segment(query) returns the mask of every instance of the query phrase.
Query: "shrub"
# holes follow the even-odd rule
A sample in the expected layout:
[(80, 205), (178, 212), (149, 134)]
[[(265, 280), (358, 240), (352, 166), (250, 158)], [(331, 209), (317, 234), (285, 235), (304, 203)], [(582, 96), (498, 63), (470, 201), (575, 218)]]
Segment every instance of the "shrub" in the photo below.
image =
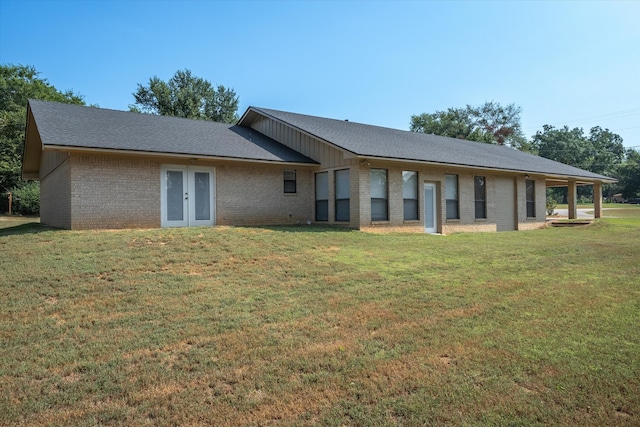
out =
[(13, 212), (24, 215), (39, 215), (40, 211), (40, 191), (39, 182), (31, 181), (19, 187), (15, 187), (12, 189), (14, 204)]
[(558, 203), (557, 202), (555, 198), (551, 197), (548, 196), (546, 200), (546, 209), (547, 215), (551, 216), (552, 215), (554, 214), (554, 211)]

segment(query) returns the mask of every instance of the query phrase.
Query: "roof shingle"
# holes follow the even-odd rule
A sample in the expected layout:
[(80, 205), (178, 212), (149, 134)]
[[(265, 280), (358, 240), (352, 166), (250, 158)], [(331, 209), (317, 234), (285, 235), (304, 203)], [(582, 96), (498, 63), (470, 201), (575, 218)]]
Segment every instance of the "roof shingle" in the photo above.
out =
[(29, 105), (35, 120), (43, 145), (82, 148), (190, 155), (279, 162), (309, 163), (316, 164), (313, 160), (255, 131), (240, 126), (220, 123), (96, 108), (43, 101), (30, 100)]
[(439, 136), (368, 125), (355, 122), (318, 117), (263, 108), (249, 107), (258, 113), (286, 123), (316, 137), (357, 155), (411, 161), (416, 161), (509, 171), (513, 171), (610, 181), (616, 181), (611, 178), (520, 151), (509, 147)]

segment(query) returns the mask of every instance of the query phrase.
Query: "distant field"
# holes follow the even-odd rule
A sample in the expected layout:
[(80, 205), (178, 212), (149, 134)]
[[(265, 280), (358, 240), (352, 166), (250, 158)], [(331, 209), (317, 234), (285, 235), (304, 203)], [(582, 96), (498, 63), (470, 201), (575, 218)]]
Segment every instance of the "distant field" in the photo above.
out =
[(640, 214), (640, 204), (603, 204), (603, 215), (605, 218), (610, 217), (616, 217), (637, 218)]
[[(603, 203), (603, 209), (608, 210), (612, 209), (619, 210), (635, 209), (640, 210), (640, 204), (612, 203)], [(593, 209), (593, 203), (589, 204), (578, 204), (576, 208), (583, 209)], [(562, 209), (567, 209), (569, 205), (565, 204), (559, 204), (555, 208)]]
[(550, 228), (534, 231), (441, 236), (396, 234), (380, 235), (324, 227), (208, 228), (74, 232), (49, 229), (36, 223), (0, 220), (0, 425), (341, 425), (569, 426), (640, 425), (640, 210), (622, 206), (588, 227)]

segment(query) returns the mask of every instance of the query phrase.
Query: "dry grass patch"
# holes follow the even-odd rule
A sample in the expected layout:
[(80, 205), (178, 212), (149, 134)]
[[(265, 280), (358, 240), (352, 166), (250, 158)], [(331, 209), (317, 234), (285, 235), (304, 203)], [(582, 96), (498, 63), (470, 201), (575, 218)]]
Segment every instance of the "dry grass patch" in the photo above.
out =
[(52, 230), (31, 224), (0, 228), (0, 268), (4, 274), (0, 289), (3, 309), (0, 313), (0, 425), (15, 425), (635, 425), (640, 419), (640, 326), (637, 315), (640, 310), (640, 218), (632, 216), (599, 221), (585, 229), (549, 229), (527, 232), (486, 234), (460, 234), (446, 237), (400, 234), (369, 234), (325, 227), (215, 228), (75, 232)]

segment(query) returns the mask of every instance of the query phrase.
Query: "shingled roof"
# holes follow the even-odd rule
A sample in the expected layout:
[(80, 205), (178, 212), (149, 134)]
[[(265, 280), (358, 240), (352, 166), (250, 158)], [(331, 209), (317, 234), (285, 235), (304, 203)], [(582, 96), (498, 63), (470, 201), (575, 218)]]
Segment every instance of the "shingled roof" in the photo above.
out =
[(262, 116), (274, 119), (356, 156), (367, 158), (377, 158), (525, 173), (542, 174), (554, 178), (573, 178), (578, 180), (611, 182), (615, 179), (506, 147), (369, 125), (353, 122), (312, 116), (250, 106), (236, 125), (120, 111), (43, 101), (29, 100), (27, 131), (23, 161), (23, 178), (37, 178), (40, 165), (40, 154), (43, 149), (92, 150), (233, 159), (238, 160), (313, 165), (317, 162), (250, 128), (252, 121)]
[(253, 120), (257, 114), (277, 120), (346, 151), (362, 157), (380, 158), (462, 166), (513, 172), (539, 173), (556, 177), (583, 178), (614, 183), (614, 179), (507, 147), (452, 138), (369, 125), (349, 121), (324, 118), (257, 107), (250, 107), (240, 121), (241, 125)]
[(316, 164), (313, 160), (253, 130), (240, 126), (213, 122), (120, 111), (34, 100), (29, 100), (29, 109), (32, 116), (43, 147), (63, 147), (81, 149), (94, 149), (208, 157), (274, 162), (301, 163)]

